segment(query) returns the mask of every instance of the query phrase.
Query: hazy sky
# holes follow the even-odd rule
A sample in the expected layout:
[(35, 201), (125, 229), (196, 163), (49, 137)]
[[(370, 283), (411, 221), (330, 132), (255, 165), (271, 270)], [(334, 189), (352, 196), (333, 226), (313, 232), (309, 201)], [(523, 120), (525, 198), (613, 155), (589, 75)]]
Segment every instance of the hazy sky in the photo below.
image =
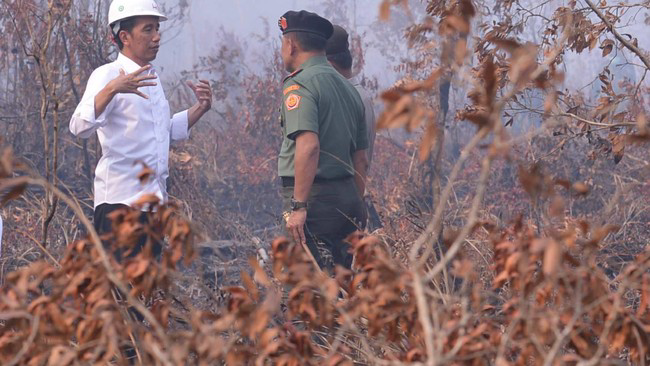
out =
[[(181, 29), (176, 29), (167, 33), (168, 37), (155, 63), (164, 68), (163, 79), (181, 71), (191, 69), (201, 56), (213, 55), (219, 44), (219, 39), (215, 35), (220, 28), (246, 38), (252, 33), (263, 33), (265, 29), (269, 30), (268, 38), (279, 41), (280, 33), (277, 27), (277, 19), (288, 10), (310, 10), (325, 15), (323, 11), (325, 1), (309, 0), (190, 0), (190, 10)], [(369, 26), (377, 20), (380, 0), (336, 0), (342, 12), (333, 14), (334, 17), (348, 19), (350, 24), (354, 24), (359, 34), (369, 30)], [(601, 50), (595, 47), (591, 55), (586, 53), (577, 56), (568, 51), (565, 55), (571, 71), (580, 70), (582, 72), (568, 74), (567, 83), (573, 84), (569, 88), (580, 88), (594, 79), (607, 61), (600, 57)], [(366, 59), (365, 72), (378, 78), (380, 87), (388, 87), (400, 77), (390, 68), (391, 63), (375, 49), (369, 47), (365, 49)], [(648, 26), (643, 24), (643, 15), (638, 14), (635, 26), (621, 28), (621, 31), (632, 34), (639, 38), (639, 45), (645, 49), (650, 49), (650, 37), (642, 37), (642, 33), (647, 33)], [(558, 5), (551, 3), (544, 5), (544, 10), (550, 14)], [(367, 43), (377, 35), (370, 30), (363, 41)], [(419, 0), (412, 0), (411, 7), (422, 7), (423, 2)], [(177, 4), (179, 0), (159, 0), (168, 5)], [(533, 0), (521, 0), (527, 3), (537, 3)], [(263, 54), (265, 49), (254, 49)], [(531, 27), (536, 27), (533, 17)], [(632, 55), (631, 60), (638, 62)], [(540, 42), (536, 38), (531, 41)], [(255, 46), (255, 42), (250, 43)]]
[[(190, 68), (193, 62), (215, 50), (217, 43), (214, 34), (219, 27), (245, 37), (253, 33), (262, 33), (267, 26), (270, 31), (270, 36), (279, 39), (280, 33), (277, 27), (277, 19), (288, 10), (307, 10), (320, 13), (323, 11), (322, 1), (304, 0), (236, 0), (232, 1), (218, 0), (191, 0), (191, 5), (189, 13), (181, 32), (166, 42), (157, 62), (166, 69), (176, 72)], [(377, 19), (379, 4), (378, 0), (356, 0), (357, 10), (355, 23), (360, 30), (366, 25)], [(171, 4), (178, 0), (163, 0), (164, 3)], [(344, 14), (349, 19), (353, 18), (353, 14)]]

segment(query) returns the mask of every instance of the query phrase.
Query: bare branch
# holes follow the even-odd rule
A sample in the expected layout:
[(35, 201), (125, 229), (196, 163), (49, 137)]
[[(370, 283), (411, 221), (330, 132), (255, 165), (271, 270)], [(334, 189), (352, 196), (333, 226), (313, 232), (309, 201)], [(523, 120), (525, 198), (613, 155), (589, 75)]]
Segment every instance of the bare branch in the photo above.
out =
[(591, 0), (584, 0), (588, 5), (605, 24), (610, 32), (627, 48), (639, 57), (639, 59), (645, 64), (646, 69), (650, 69), (650, 60), (646, 54), (619, 33), (614, 26), (600, 10), (595, 6)]

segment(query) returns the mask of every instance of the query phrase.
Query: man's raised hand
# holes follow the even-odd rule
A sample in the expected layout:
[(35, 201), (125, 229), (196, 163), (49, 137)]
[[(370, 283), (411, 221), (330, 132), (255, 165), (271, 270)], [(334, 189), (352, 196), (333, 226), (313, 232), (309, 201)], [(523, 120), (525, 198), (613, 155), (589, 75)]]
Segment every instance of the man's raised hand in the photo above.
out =
[(207, 111), (211, 108), (212, 100), (212, 91), (208, 80), (198, 80), (200, 81), (196, 84), (190, 81), (187, 81), (187, 85), (192, 89), (203, 112)]
[(154, 75), (139, 75), (151, 68), (151, 65), (146, 65), (132, 73), (127, 74), (124, 70), (120, 69), (120, 75), (111, 81), (109, 84), (115, 94), (123, 93), (128, 94), (135, 94), (143, 98), (148, 99), (147, 95), (138, 90), (140, 87), (153, 86), (158, 84), (155, 82), (149, 82), (146, 80), (154, 80), (158, 77)]

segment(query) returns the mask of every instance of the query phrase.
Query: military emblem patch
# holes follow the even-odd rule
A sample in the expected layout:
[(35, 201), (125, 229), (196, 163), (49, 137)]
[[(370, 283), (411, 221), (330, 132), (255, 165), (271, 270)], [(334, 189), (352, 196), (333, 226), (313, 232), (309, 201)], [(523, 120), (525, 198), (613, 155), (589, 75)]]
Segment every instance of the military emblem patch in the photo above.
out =
[(296, 94), (290, 94), (287, 98), (285, 102), (288, 111), (289, 110), (290, 111), (298, 108), (300, 104), (301, 98), (302, 97)]
[(289, 94), (285, 103), (287, 107), (287, 110), (291, 111), (299, 107), (300, 107), (300, 99), (302, 99), (301, 95), (295, 94)]
[(281, 17), (278, 22), (278, 25), (281, 31), (284, 31), (288, 26), (287, 19), (285, 17)]
[(283, 95), (285, 95), (292, 91), (295, 91), (300, 89), (300, 85), (293, 85), (288, 87), (283, 91)]

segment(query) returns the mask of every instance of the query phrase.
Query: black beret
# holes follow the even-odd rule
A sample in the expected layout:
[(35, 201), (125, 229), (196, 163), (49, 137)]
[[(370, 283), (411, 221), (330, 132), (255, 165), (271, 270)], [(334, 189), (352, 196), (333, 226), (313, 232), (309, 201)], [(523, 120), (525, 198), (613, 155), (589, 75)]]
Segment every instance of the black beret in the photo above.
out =
[(326, 53), (328, 56), (333, 55), (344, 53), (349, 53), (349, 47), (348, 34), (346, 30), (342, 27), (338, 25), (333, 25), (333, 34), (328, 40), (326, 48)]
[(284, 35), (291, 32), (305, 32), (314, 34), (322, 37), (325, 39), (329, 39), (333, 32), (333, 26), (328, 20), (314, 13), (302, 10), (303, 11), (288, 11), (280, 18), (278, 24)]

